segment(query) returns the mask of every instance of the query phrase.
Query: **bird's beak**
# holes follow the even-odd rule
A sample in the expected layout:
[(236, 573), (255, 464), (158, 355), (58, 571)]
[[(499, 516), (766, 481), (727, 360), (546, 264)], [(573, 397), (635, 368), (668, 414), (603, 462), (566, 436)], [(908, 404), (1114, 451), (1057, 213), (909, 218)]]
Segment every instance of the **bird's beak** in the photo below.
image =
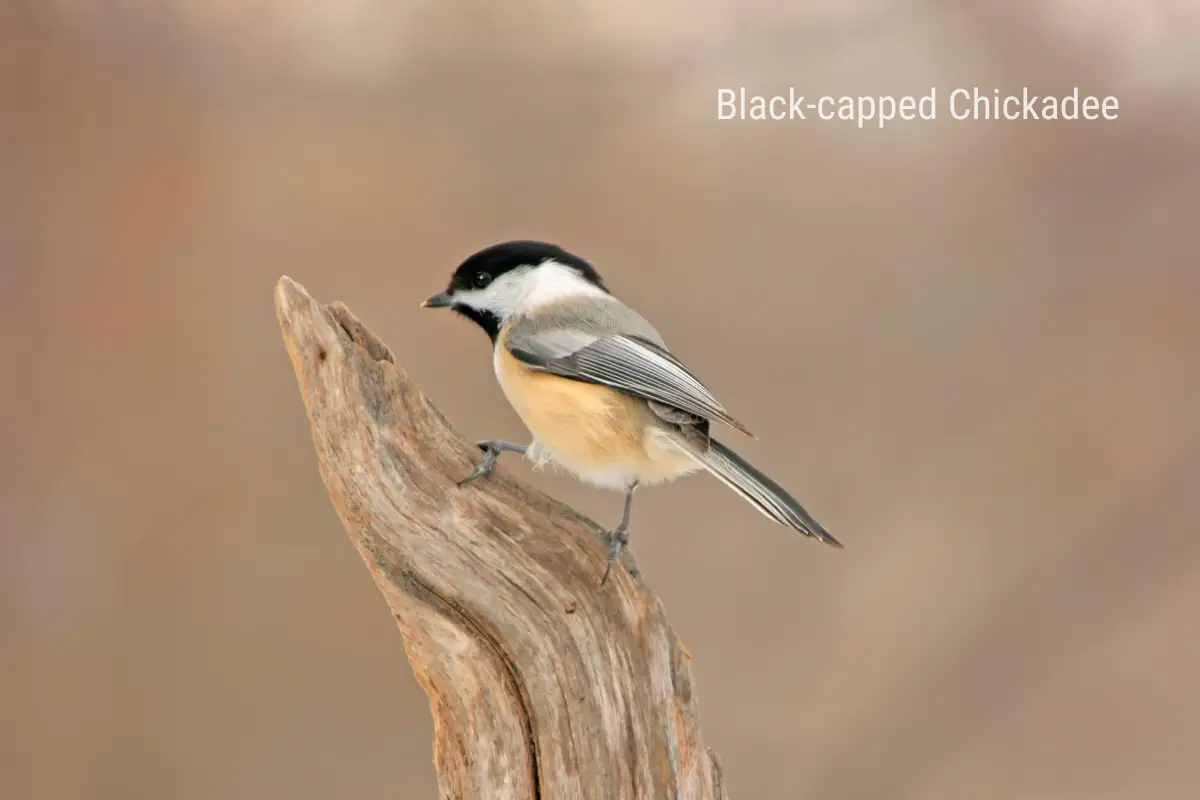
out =
[(420, 304), (422, 308), (446, 308), (453, 305), (453, 300), (449, 294), (445, 292), (440, 292), (430, 297)]

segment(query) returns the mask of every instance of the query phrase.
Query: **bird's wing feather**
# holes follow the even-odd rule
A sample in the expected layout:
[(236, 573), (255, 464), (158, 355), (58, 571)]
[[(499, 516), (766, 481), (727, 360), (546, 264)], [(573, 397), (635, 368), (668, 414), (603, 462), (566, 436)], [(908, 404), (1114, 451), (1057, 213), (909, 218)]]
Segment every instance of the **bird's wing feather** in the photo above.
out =
[[(748, 435), (754, 435), (730, 415), (707, 388), (677, 359), (664, 348), (640, 336), (620, 335), (597, 336), (566, 328), (548, 330), (520, 332), (509, 337), (505, 344), (514, 357), (533, 369), (574, 380), (604, 385), (659, 405), (728, 425)], [(670, 415), (658, 414), (668, 420)]]

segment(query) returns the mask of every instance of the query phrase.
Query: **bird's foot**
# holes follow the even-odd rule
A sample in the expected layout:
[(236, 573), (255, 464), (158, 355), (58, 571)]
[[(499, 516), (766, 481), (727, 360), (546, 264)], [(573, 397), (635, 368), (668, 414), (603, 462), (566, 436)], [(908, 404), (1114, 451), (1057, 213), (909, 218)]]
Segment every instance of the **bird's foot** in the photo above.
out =
[(458, 482), (458, 486), (464, 486), (480, 478), (490, 476), (494, 469), (501, 453), (506, 452), (512, 452), (522, 454), (526, 453), (528, 447), (500, 440), (485, 440), (477, 442), (477, 446), (484, 451), (484, 455), (472, 473)]
[(601, 587), (605, 585), (610, 576), (614, 564), (628, 542), (630, 537), (628, 523), (624, 523), (608, 533), (609, 554), (606, 569), (600, 582)]

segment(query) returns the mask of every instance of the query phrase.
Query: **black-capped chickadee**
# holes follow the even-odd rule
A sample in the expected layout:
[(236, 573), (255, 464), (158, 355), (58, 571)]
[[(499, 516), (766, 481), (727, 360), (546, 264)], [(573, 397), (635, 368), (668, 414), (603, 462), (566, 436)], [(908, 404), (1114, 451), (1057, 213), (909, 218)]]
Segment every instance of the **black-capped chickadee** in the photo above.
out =
[(450, 308), (484, 328), (493, 343), (493, 366), (503, 392), (534, 437), (528, 446), (497, 440), (478, 442), (485, 456), (460, 486), (491, 473), (501, 452), (521, 453), (539, 466), (549, 463), (565, 469), (589, 484), (626, 493), (621, 523), (609, 533), (609, 559), (600, 585), (607, 581), (613, 564), (628, 540), (632, 496), (637, 487), (666, 481), (705, 468), (771, 519), (833, 546), (842, 547), (787, 491), (709, 435), (711, 422), (719, 422), (753, 436), (667, 348), (659, 332), (640, 315), (613, 297), (592, 265), (557, 246), (537, 241), (514, 241), (491, 246), (467, 258), (454, 273), (447, 289), (424, 301), (423, 308)]

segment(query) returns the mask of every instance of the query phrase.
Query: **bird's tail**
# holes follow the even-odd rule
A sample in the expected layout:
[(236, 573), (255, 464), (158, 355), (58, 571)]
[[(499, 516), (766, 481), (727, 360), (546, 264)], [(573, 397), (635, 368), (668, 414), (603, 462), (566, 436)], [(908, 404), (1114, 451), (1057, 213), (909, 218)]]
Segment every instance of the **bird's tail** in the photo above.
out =
[(779, 523), (833, 546), (841, 548), (841, 544), (796, 501), (786, 490), (729, 449), (715, 440), (710, 440), (708, 449), (703, 452), (690, 451), (692, 455), (711, 473), (733, 489), (765, 515)]

